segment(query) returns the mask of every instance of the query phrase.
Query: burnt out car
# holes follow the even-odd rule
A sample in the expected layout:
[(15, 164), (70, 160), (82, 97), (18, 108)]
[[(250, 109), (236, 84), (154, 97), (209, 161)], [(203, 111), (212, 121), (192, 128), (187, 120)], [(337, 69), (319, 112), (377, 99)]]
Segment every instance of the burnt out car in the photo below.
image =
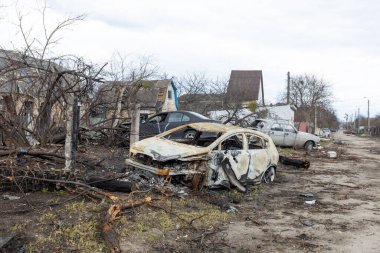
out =
[[(171, 177), (172, 181), (184, 182), (190, 184), (195, 188), (224, 186), (228, 187), (235, 186), (241, 191), (246, 191), (246, 185), (264, 182), (269, 183), (274, 181), (279, 155), (274, 144), (269, 135), (253, 130), (214, 123), (194, 123), (178, 127), (153, 137), (134, 143), (130, 148), (130, 156), (126, 161), (126, 165), (166, 177)], [(196, 134), (185, 138), (181, 135), (185, 131), (192, 131)]]

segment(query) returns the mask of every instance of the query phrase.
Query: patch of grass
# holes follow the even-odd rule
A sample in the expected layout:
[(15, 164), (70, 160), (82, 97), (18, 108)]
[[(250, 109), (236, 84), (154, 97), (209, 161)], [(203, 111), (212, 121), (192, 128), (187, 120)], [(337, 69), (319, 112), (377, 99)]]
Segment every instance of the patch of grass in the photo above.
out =
[(44, 223), (53, 221), (56, 217), (56, 215), (55, 214), (51, 212), (47, 212), (47, 213), (42, 214), (39, 219), (40, 224), (41, 223)]
[(264, 190), (265, 186), (264, 184), (257, 184), (259, 185), (255, 185), (249, 190), (248, 194), (251, 195), (256, 195), (260, 193), (260, 192)]
[(54, 193), (58, 195), (62, 195), (61, 196), (66, 194), (67, 193), (63, 190), (55, 190)]
[(9, 230), (9, 231), (13, 233), (22, 231), (25, 227), (27, 225), (24, 223), (16, 223), (16, 224), (12, 226)]
[(288, 156), (293, 154), (297, 151), (293, 148), (278, 147), (278, 149), (277, 147), (279, 153), (281, 154), (279, 155)]
[(54, 246), (54, 252), (65, 252), (69, 249), (76, 252), (107, 252), (107, 248), (105, 244), (98, 241), (99, 237), (98, 230), (99, 224), (94, 220), (88, 220), (90, 221), (82, 222), (69, 226), (59, 227), (51, 231), (51, 232), (48, 236), (44, 235), (38, 234), (35, 241), (31, 243), (27, 246), (27, 252), (34, 252), (38, 251), (51, 250), (51, 247)]
[(86, 206), (84, 200), (83, 200), (78, 202), (79, 201), (69, 203), (65, 205), (65, 209), (70, 213), (74, 213), (87, 211), (86, 210)]
[[(140, 238), (141, 240), (154, 241), (161, 239), (165, 234), (172, 230), (183, 228), (189, 228), (189, 226), (194, 226), (198, 228), (208, 228), (226, 221), (230, 214), (220, 210), (220, 208), (216, 206), (202, 202), (196, 199), (190, 197), (185, 199), (175, 199), (174, 205), (171, 205), (172, 201), (164, 200), (160, 203), (156, 203), (156, 205), (166, 209), (167, 211), (155, 209), (151, 210), (147, 213), (146, 209), (137, 208), (134, 219), (133, 221), (128, 219), (125, 224), (123, 219), (120, 219), (118, 226), (124, 236), (129, 236), (135, 238)], [(157, 233), (157, 230), (161, 231), (162, 233)]]
[(98, 213), (102, 211), (107, 205), (105, 201), (100, 202), (102, 203), (93, 203), (91, 208), (93, 212), (94, 212)]

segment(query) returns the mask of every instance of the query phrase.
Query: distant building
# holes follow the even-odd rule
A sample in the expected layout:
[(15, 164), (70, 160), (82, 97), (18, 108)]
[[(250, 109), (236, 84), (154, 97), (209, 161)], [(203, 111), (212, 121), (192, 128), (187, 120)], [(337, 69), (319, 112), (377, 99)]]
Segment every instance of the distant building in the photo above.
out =
[[(93, 117), (100, 119), (111, 119), (114, 112), (115, 112), (120, 91), (123, 91), (122, 100), (121, 117), (127, 119), (131, 117), (128, 114), (128, 104), (125, 100), (129, 99), (134, 103), (140, 103), (140, 112), (141, 118), (146, 118), (149, 116), (158, 112), (175, 111), (178, 109), (178, 102), (177, 89), (172, 79), (165, 79), (163, 80), (141, 80), (141, 85), (136, 94), (131, 95), (130, 93), (133, 89), (134, 82), (118, 81), (113, 81), (105, 82), (99, 90), (98, 92), (99, 100), (99, 106)], [(132, 89), (128, 88), (132, 86)]]
[(277, 104), (275, 105), (270, 105), (265, 107), (268, 111), (268, 118), (274, 119), (278, 119), (285, 120), (294, 125), (294, 121), (295, 113), (297, 110), (297, 109), (294, 105), (288, 104)]
[(227, 90), (227, 95), (229, 103), (241, 103), (247, 106), (250, 102), (254, 101), (263, 106), (265, 105), (264, 95), (263, 76), (261, 70), (232, 70), (231, 73)]

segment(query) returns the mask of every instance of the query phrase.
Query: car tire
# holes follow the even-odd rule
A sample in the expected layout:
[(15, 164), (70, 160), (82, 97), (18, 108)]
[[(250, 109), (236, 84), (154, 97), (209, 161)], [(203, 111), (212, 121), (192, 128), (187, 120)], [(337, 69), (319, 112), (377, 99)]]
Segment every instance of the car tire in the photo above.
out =
[(264, 173), (262, 180), (263, 183), (273, 183), (274, 179), (275, 179), (276, 169), (273, 167), (269, 167)]
[(192, 130), (189, 130), (184, 133), (184, 138), (187, 139), (194, 139), (196, 134), (196, 131)]
[(308, 151), (312, 151), (312, 150), (314, 146), (314, 145), (313, 141), (307, 141), (304, 145), (305, 150)]

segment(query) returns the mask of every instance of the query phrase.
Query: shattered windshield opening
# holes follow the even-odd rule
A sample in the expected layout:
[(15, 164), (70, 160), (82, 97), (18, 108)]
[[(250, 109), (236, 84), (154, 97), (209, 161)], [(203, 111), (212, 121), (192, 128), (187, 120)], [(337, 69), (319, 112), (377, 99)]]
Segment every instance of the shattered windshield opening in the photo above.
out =
[(186, 127), (188, 128), (178, 130), (169, 134), (162, 136), (162, 138), (170, 140), (176, 142), (194, 146), (202, 147), (206, 147), (210, 145), (218, 138), (224, 133), (220, 132), (199, 131), (193, 128), (189, 127)]

